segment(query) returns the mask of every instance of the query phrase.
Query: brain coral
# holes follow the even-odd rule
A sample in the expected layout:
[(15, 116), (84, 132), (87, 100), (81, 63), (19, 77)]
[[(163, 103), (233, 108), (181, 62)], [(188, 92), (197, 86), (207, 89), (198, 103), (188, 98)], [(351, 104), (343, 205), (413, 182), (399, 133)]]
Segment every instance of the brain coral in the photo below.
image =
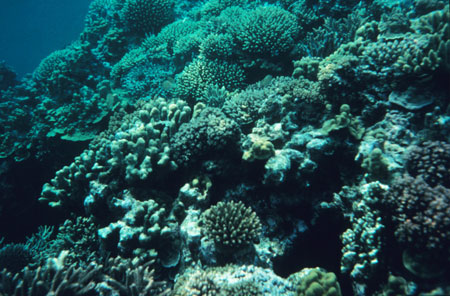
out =
[(250, 244), (257, 240), (261, 232), (261, 224), (259, 219), (255, 212), (250, 207), (246, 207), (242, 202), (220, 202), (210, 208), (204, 212), (201, 218), (203, 225), (202, 229), (206, 236), (212, 239), (220, 249), (233, 249)]

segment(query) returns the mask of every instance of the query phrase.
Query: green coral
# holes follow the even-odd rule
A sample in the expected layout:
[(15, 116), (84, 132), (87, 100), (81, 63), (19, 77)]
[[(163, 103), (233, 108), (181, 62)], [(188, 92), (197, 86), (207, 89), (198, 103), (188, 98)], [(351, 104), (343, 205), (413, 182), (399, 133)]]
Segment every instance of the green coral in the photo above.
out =
[(220, 202), (210, 208), (203, 213), (201, 217), (202, 227), (202, 232), (208, 237), (214, 241), (216, 245), (222, 250), (230, 250), (249, 245), (258, 240), (260, 235), (262, 226), (259, 218), (256, 214), (250, 207), (246, 207), (242, 202)]
[(388, 280), (386, 285), (383, 289), (383, 296), (404, 296), (408, 295), (407, 290), (407, 282), (403, 277), (399, 276), (389, 275)]
[(50, 95), (59, 99), (70, 99), (73, 90), (78, 89), (84, 85), (85, 85), (85, 81), (90, 73), (90, 66), (89, 61), (92, 57), (88, 49), (88, 43), (83, 43), (79, 41), (75, 41), (64, 49), (54, 51), (50, 55), (43, 59), (33, 73), (33, 77), (36, 81), (44, 86), (42, 89), (49, 93)]
[(70, 251), (66, 258), (66, 262), (70, 263), (87, 262), (92, 262), (96, 260), (99, 255), (97, 251), (99, 247), (97, 229), (91, 218), (81, 217), (77, 217), (74, 221), (70, 220), (66, 220), (63, 224), (59, 226), (56, 237), (49, 241), (49, 246), (43, 253), (47, 257), (57, 256), (61, 252), (65, 250)]
[(342, 296), (340, 286), (338, 282), (335, 274), (331, 272), (326, 272), (318, 268), (310, 269), (306, 276), (302, 278), (300, 284), (297, 288), (297, 296)]
[(251, 279), (246, 275), (246, 271), (239, 270), (238, 266), (228, 265), (224, 267), (213, 267), (204, 269), (195, 269), (189, 268), (180, 276), (176, 280), (174, 287), (172, 296), (256, 296), (262, 296), (267, 294), (262, 292), (262, 280)]
[(141, 34), (158, 32), (163, 26), (171, 22), (174, 17), (174, 8), (175, 2), (172, 0), (126, 0), (121, 12), (123, 18), (131, 30)]
[(441, 67), (450, 72), (450, 19), (449, 4), (444, 9), (432, 12), (419, 18), (412, 26), (417, 34), (414, 34), (412, 40), (403, 47), (403, 54), (394, 66), (398, 67), (407, 73), (421, 74), (431, 72)]
[(201, 17), (206, 18), (210, 18), (214, 16), (218, 16), (223, 11), (230, 7), (243, 6), (245, 6), (250, 0), (210, 0), (205, 3), (197, 12)]
[(216, 85), (220, 88), (224, 86), (227, 91), (232, 91), (243, 86), (245, 78), (245, 74), (243, 70), (239, 65), (225, 61), (219, 60), (210, 60), (206, 58), (199, 57), (187, 66), (177, 78), (177, 86), (175, 91), (178, 96), (191, 102), (195, 102), (204, 98), (205, 92), (209, 85)]
[(383, 152), (380, 148), (374, 148), (369, 154), (362, 162), (361, 167), (365, 169), (369, 174), (370, 176), (379, 180), (385, 180), (388, 176), (389, 172), (388, 169), (389, 161), (384, 157)]
[(317, 81), (317, 77), (319, 69), (320, 59), (316, 57), (304, 57), (300, 60), (298, 60), (293, 62), (294, 66), (293, 76), (297, 78), (302, 77), (303, 77), (312, 81)]
[(278, 56), (288, 52), (293, 48), (295, 40), (299, 31), (299, 27), (295, 16), (284, 9), (274, 6), (263, 6), (250, 11), (242, 16), (237, 25), (239, 29), (236, 37), (243, 51), (249, 54), (255, 54), (273, 57)]
[(330, 133), (330, 132), (347, 128), (349, 132), (355, 139), (360, 140), (365, 132), (365, 129), (360, 121), (350, 113), (350, 108), (348, 104), (343, 104), (340, 108), (340, 114), (336, 115), (335, 118), (330, 119), (324, 122), (322, 126), (322, 132), (327, 135)]
[(251, 134), (250, 137), (251, 145), (249, 149), (244, 151), (242, 158), (247, 161), (260, 160), (264, 160), (269, 158), (275, 154), (275, 148), (272, 142), (268, 138), (256, 135)]
[(212, 60), (217, 59), (226, 59), (232, 56), (234, 49), (235, 45), (233, 37), (229, 34), (217, 34), (213, 33), (208, 35), (205, 40), (201, 43), (200, 48), (200, 53), (207, 58)]

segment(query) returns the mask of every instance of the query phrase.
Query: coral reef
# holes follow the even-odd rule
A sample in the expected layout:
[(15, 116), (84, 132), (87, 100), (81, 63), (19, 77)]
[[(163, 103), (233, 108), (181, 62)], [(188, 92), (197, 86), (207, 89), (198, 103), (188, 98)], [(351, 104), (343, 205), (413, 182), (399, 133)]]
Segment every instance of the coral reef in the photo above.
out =
[(46, 56), (32, 74), (19, 79), (4, 63), (0, 63), (0, 255), (0, 295), (238, 295), (443, 295), (449, 292), (450, 182), (450, 110), (448, 82), (450, 77), (450, 44), (449, 7), (445, 0), (384, 1), (272, 0), (262, 1), (212, 0), (194, 1), (154, 0), (92, 0), (83, 29), (78, 39)]

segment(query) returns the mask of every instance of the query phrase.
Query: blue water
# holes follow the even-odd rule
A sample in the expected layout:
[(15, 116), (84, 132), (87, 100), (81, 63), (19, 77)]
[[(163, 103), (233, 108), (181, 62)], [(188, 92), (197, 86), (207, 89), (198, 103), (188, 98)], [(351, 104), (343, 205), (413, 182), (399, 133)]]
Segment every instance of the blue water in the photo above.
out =
[(54, 50), (62, 48), (78, 37), (82, 30), (85, 16), (88, 9), (89, 0), (79, 0), (75, 1), (67, 0), (19, 0), (15, 1), (2, 1), (0, 12), (0, 60), (5, 60), (7, 64), (13, 68), (20, 76), (33, 71), (40, 61)]

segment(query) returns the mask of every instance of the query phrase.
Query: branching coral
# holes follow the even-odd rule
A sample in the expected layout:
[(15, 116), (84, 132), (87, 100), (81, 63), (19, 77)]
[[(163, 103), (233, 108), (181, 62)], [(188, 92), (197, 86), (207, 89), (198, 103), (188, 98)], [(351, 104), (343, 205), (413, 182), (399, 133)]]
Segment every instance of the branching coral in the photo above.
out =
[(212, 278), (212, 275), (202, 270), (193, 270), (195, 271), (190, 271), (184, 274), (179, 278), (178, 278), (174, 287), (174, 292), (173, 296), (213, 296), (220, 295), (220, 287), (215, 284)]
[(242, 20), (239, 21), (237, 33), (237, 40), (242, 47), (243, 51), (249, 54), (256, 54), (274, 57), (288, 52), (294, 45), (294, 41), (297, 36), (299, 28), (295, 16), (284, 9), (274, 6), (267, 6), (265, 7), (259, 7), (251, 11), (243, 16)]
[(203, 224), (202, 229), (205, 235), (213, 240), (219, 248), (231, 250), (240, 247), (249, 245), (258, 240), (261, 230), (261, 223), (257, 215), (250, 207), (246, 207), (242, 202), (220, 202), (204, 212), (201, 219)]
[(0, 270), (6, 269), (8, 271), (13, 272), (18, 272), (24, 268), (24, 267), (33, 262), (34, 252), (31, 248), (24, 244), (8, 244), (0, 248)]
[[(90, 147), (74, 160), (72, 164), (63, 168), (57, 172), (55, 178), (43, 186), (41, 201), (49, 202), (51, 206), (65, 205), (73, 210), (82, 206), (82, 200), (88, 196), (90, 182), (95, 183), (94, 189), (101, 187), (101, 183), (113, 182), (118, 186), (127, 182), (133, 182), (146, 179), (156, 167), (176, 167), (175, 163), (170, 159), (169, 136), (176, 132), (181, 123), (188, 121), (191, 115), (191, 110), (184, 101), (167, 101), (161, 97), (148, 103), (143, 103), (139, 109), (123, 118), (119, 124), (110, 131), (101, 135), (91, 143)], [(100, 193), (96, 192), (96, 196)]]
[(440, 184), (450, 188), (450, 144), (440, 141), (429, 141), (416, 145), (410, 146), (407, 158), (407, 162), (408, 172), (413, 176), (421, 176), (429, 185), (434, 186)]
[(161, 28), (172, 20), (174, 16), (174, 6), (175, 2), (172, 0), (126, 0), (122, 12), (122, 16), (131, 30), (133, 30), (141, 34), (158, 32)]
[(395, 236), (402, 245), (415, 250), (437, 252), (445, 256), (448, 256), (450, 240), (450, 209), (448, 205), (450, 202), (450, 190), (440, 185), (433, 187), (427, 184), (421, 176), (414, 178), (408, 175), (404, 176), (395, 180), (385, 197), (385, 202), (392, 214), (392, 218), (395, 225)]
[(59, 258), (49, 262), (45, 265), (41, 266), (36, 269), (25, 268), (22, 274), (18, 274), (9, 273), (4, 271), (0, 272), (0, 293), (4, 293), (8, 295), (26, 296), (27, 295), (53, 295), (57, 296), (70, 295), (95, 295), (95, 279), (98, 279), (101, 269), (101, 265), (93, 263), (85, 267), (77, 267), (75, 265), (64, 266), (64, 252)]
[(69, 254), (65, 250), (56, 258), (49, 259), (47, 263), (35, 269), (25, 268), (22, 273), (13, 274), (4, 270), (0, 272), (0, 294), (5, 295), (25, 296), (52, 295), (56, 296), (73, 295), (107, 295), (130, 296), (149, 295), (166, 296), (170, 292), (165, 283), (156, 281), (153, 276), (154, 272), (151, 268), (153, 261), (144, 261), (140, 258), (132, 259), (123, 259), (119, 257), (108, 259), (105, 266), (96, 262), (92, 262), (86, 266), (78, 266), (74, 264), (69, 265), (65, 264), (65, 257)]
[(177, 164), (184, 166), (188, 164), (196, 163), (200, 160), (205, 158), (212, 153), (223, 152), (231, 152), (226, 150), (230, 148), (233, 151), (240, 136), (240, 132), (239, 125), (233, 120), (229, 118), (221, 111), (217, 108), (211, 108), (207, 107), (188, 123), (181, 126), (179, 130), (170, 140), (170, 145), (173, 157)]
[(167, 287), (165, 282), (156, 281), (154, 278), (154, 269), (151, 268), (154, 261), (145, 261), (141, 258), (129, 259), (124, 259), (120, 257), (116, 257), (114, 258), (109, 258), (105, 267), (105, 275), (103, 278), (103, 283), (98, 285), (97, 290), (102, 290), (103, 294), (101, 295), (111, 295), (111, 294), (123, 296), (137, 296), (146, 295), (165, 296), (169, 295), (170, 290)]
[(230, 91), (243, 87), (245, 76), (243, 69), (239, 65), (225, 61), (219, 60), (210, 60), (206, 58), (200, 57), (185, 67), (182, 73), (177, 78), (177, 82), (176, 95), (191, 102), (202, 100), (209, 85), (216, 85), (220, 88), (221, 86)]

